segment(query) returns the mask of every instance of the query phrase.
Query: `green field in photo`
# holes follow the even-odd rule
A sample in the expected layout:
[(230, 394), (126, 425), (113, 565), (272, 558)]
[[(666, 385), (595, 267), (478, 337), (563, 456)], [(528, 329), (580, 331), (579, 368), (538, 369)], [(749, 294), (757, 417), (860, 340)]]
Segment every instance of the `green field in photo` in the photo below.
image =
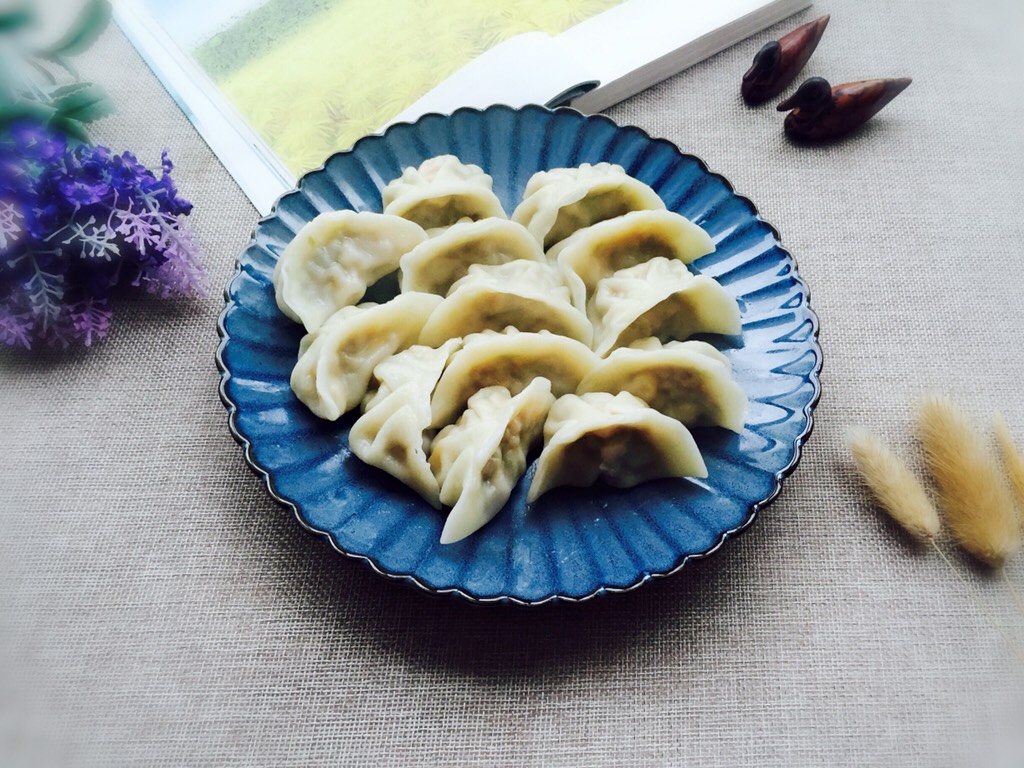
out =
[(624, 0), (523, 0), (507, 6), (487, 0), (273, 0), (194, 50), (196, 59), (245, 118), (296, 175), (320, 165), (330, 153), (347, 148), (360, 137), (373, 132), (480, 53), (516, 35), (534, 30), (555, 34), (620, 3)]

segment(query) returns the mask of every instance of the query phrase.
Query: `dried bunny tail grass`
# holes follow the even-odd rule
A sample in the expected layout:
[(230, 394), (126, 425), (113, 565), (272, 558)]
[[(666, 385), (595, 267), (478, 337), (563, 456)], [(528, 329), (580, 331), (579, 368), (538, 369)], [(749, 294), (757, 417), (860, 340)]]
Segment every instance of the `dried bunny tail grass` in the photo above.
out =
[(1011, 483), (1013, 489), (1016, 495), (1019, 509), (1024, 511), (1024, 455), (1017, 451), (1007, 426), (1001, 414), (997, 412), (995, 416), (995, 429), (997, 438)]
[(863, 428), (852, 428), (846, 434), (846, 442), (861, 476), (882, 507), (908, 534), (921, 541), (933, 540), (940, 530), (939, 517), (923, 486), (910, 469), (875, 435)]
[(1020, 530), (1011, 493), (988, 451), (980, 434), (951, 400), (938, 394), (923, 398), (919, 407), (919, 431), (927, 465), (939, 489), (945, 517), (956, 539), (966, 551), (992, 567), (999, 568), (1020, 546)]
[(865, 482), (886, 512), (910, 535), (931, 545), (949, 569), (964, 587), (967, 595), (992, 629), (1001, 635), (1008, 648), (1023, 663), (1024, 654), (1007, 632), (996, 620), (988, 608), (936, 541), (940, 528), (939, 517), (927, 493), (915, 474), (875, 435), (863, 428), (853, 428), (847, 432), (846, 443)]

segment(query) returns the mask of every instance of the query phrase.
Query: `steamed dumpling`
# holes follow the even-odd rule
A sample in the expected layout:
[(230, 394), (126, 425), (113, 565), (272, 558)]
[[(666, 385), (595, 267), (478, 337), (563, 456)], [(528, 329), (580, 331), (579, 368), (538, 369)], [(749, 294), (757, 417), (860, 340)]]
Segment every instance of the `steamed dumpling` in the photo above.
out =
[(420, 337), (420, 344), (437, 345), (448, 339), (487, 330), (499, 331), (511, 325), (521, 331), (547, 331), (572, 338), (589, 345), (593, 334), (590, 322), (570, 301), (569, 292), (558, 271), (545, 263), (535, 261), (517, 260), (499, 265), (471, 265), (466, 276), (459, 279), (425, 325)]
[(383, 305), (369, 304), (343, 308), (330, 317), (316, 332), (306, 335), (300, 342), (299, 357), (291, 375), (291, 386), (297, 397), (316, 415), (329, 420), (335, 420), (360, 403), (366, 393), (373, 370), (378, 364), (398, 351), (415, 344), (421, 330), (429, 315), (441, 301), (440, 297), (421, 293), (401, 294)]
[(403, 350), (384, 360), (375, 367), (365, 395), (362, 402), (362, 410), (365, 414), (379, 403), (407, 384), (413, 384), (427, 388), (428, 399), (450, 358), (462, 345), (462, 339), (454, 338), (441, 345), (429, 346), (417, 344)]
[(440, 540), (442, 544), (454, 543), (477, 531), (494, 517), (508, 500), (515, 485), (526, 469), (529, 450), (540, 438), (545, 418), (554, 400), (549, 380), (538, 377), (514, 396), (503, 386), (486, 387), (473, 395), (458, 422), (441, 430), (433, 442), (430, 463), (440, 484), (440, 500), (453, 507), (446, 520)]
[(633, 212), (579, 231), (550, 250), (546, 256), (559, 265), (573, 294), (573, 302), (582, 309), (600, 280), (620, 270), (660, 257), (688, 263), (715, 250), (712, 240), (704, 230), (681, 215), (668, 210)]
[(627, 174), (621, 166), (604, 162), (592, 165), (585, 163), (577, 168), (561, 168), (538, 172), (528, 181), (523, 200), (513, 213), (512, 219), (524, 225), (546, 250), (579, 230), (599, 222), (617, 217), (632, 211), (665, 209), (665, 204), (652, 188)]
[(602, 357), (615, 348), (628, 345), (636, 340), (653, 336), (661, 341), (684, 340), (697, 333), (737, 334), (741, 331), (740, 311), (736, 301), (716, 280), (706, 276), (693, 276), (680, 261), (658, 257), (621, 271), (599, 281), (596, 292), (588, 304), (588, 314), (595, 326), (594, 349)]
[(363, 461), (387, 472), (413, 489), (435, 508), (440, 508), (439, 485), (429, 465), (426, 452), (432, 433), (428, 430), (431, 419), (430, 396), (451, 354), (462, 342), (454, 339), (436, 349), (419, 345), (412, 346), (379, 363), (374, 370), (370, 389), (363, 401), (364, 414), (354, 423), (349, 432), (349, 445), (353, 453)]
[(536, 242), (522, 226), (504, 219), (489, 219), (483, 221), (458, 223), (419, 245), (400, 259), (400, 285), (402, 291), (420, 291), (446, 296), (454, 283), (466, 275), (472, 264), (498, 265), (517, 260), (526, 260), (546, 263), (545, 256)]
[(704, 425), (717, 425), (738, 433), (742, 432), (746, 417), (747, 399), (742, 389), (732, 378), (731, 364), (723, 354), (707, 343), (699, 341), (674, 341), (662, 345), (654, 338), (641, 340), (628, 347), (616, 349), (593, 368), (580, 383), (577, 393), (600, 392), (616, 393), (625, 391), (635, 395), (656, 410), (679, 421), (687, 426)]
[(450, 226), (465, 218), (475, 221), (495, 217), (503, 219), (508, 218), (492, 188), (493, 180), (479, 166), (463, 163), (454, 155), (443, 155), (428, 159), (417, 168), (407, 168), (398, 179), (393, 180), (382, 191), (383, 213), (396, 215), (417, 223), (425, 230)]
[(275, 267), (273, 279), (277, 304), (286, 316), (304, 325), (307, 331), (313, 332), (338, 309), (358, 303), (368, 287), (384, 276), (398, 269), (400, 257), (428, 238), (426, 232), (417, 224), (398, 217), (369, 212), (333, 211), (321, 214), (302, 227), (285, 249)]
[(590, 348), (578, 341), (546, 332), (518, 332), (513, 328), (503, 333), (487, 331), (467, 337), (461, 350), (455, 353), (437, 385), (432, 400), (432, 425), (436, 427), (451, 423), (463, 409), (473, 393), (486, 387), (498, 385), (505, 387), (513, 394), (518, 393), (536, 377), (548, 378), (556, 396), (575, 391), (582, 379), (597, 364), (598, 359)]
[(614, 395), (595, 392), (582, 395), (566, 395), (558, 399), (551, 409), (544, 426), (545, 446), (538, 460), (535, 474), (528, 493), (528, 501), (533, 501), (552, 488), (566, 485), (584, 487), (602, 480), (613, 487), (626, 488), (654, 479), (673, 477), (707, 477), (707, 469), (691, 434), (680, 422), (649, 407), (641, 400), (625, 391)]

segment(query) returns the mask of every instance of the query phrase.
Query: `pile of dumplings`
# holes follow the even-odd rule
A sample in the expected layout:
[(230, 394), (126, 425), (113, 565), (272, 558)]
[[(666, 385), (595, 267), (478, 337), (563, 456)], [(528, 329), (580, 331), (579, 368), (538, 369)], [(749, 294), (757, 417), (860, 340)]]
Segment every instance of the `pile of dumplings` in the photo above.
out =
[[(407, 170), (383, 189), (384, 213), (341, 211), (323, 213), (302, 228), (281, 255), (274, 273), (275, 298), (283, 314), (306, 327), (290, 382), (295, 395), (317, 416), (333, 421), (358, 406), (363, 412), (350, 429), (349, 446), (356, 456), (407, 484), (435, 508), (450, 507), (440, 542), (457, 542), (484, 526), (504, 506), (527, 467), (529, 453), (543, 443), (527, 498), (532, 502), (553, 487), (601, 482), (625, 488), (659, 477), (707, 477), (707, 468), (687, 426), (713, 425), (741, 433), (748, 403), (726, 357), (707, 342), (686, 339), (695, 334), (738, 334), (741, 330), (738, 304), (714, 279), (690, 273), (686, 264), (715, 250), (710, 237), (698, 226), (667, 208), (655, 191), (609, 162), (538, 172), (530, 178), (522, 201), (509, 219), (483, 170), (446, 154)], [(372, 284), (397, 271), (400, 293), (384, 303), (359, 303)]]

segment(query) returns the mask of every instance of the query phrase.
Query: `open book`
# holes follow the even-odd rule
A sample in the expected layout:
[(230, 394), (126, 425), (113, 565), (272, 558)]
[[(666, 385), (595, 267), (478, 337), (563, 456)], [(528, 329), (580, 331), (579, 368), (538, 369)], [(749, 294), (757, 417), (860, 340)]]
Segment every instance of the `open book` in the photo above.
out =
[(483, 0), (183, 0), (113, 0), (118, 23), (257, 208), (267, 214), (277, 196), (294, 187), (297, 176), (320, 165), (332, 152), (345, 149), (361, 136), (430, 112), (450, 112), (461, 106), (485, 107), (493, 103), (570, 105), (587, 113), (602, 110), (810, 5), (810, 0), (524, 0), (510, 5)]

